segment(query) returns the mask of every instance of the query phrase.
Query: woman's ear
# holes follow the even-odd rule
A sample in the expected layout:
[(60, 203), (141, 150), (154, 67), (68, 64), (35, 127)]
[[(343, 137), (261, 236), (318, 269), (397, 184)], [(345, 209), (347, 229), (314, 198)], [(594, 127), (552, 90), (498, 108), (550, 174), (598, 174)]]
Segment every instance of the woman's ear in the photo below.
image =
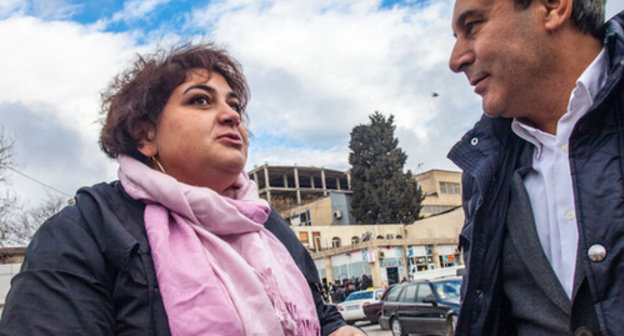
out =
[(553, 32), (558, 30), (567, 23), (571, 20), (571, 16), (573, 3), (573, 0), (537, 0), (543, 8), (544, 18), (544, 28), (548, 31)]
[(156, 143), (156, 129), (154, 125), (150, 123), (142, 123), (135, 132), (135, 136), (138, 141), (138, 146), (137, 150), (142, 154), (147, 157), (153, 157), (158, 153), (158, 149)]

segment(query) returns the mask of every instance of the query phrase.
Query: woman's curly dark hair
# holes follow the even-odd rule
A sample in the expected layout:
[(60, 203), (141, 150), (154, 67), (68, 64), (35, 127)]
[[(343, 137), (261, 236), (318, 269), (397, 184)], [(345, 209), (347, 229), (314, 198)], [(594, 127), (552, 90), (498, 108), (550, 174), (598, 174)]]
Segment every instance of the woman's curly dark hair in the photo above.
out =
[(103, 115), (103, 125), (99, 142), (102, 149), (109, 157), (115, 158), (120, 154), (130, 155), (142, 161), (147, 159), (137, 149), (142, 139), (144, 139), (146, 126), (156, 127), (157, 121), (174, 89), (186, 81), (190, 72), (194, 69), (202, 69), (221, 75), (240, 99), (243, 116), (249, 97), (249, 91), (246, 81), (239, 63), (228, 55), (226, 51), (217, 48), (210, 44), (186, 45), (174, 48), (168, 52), (161, 50), (146, 56), (139, 56), (132, 66), (115, 77), (112, 82), (102, 94), (101, 114)]

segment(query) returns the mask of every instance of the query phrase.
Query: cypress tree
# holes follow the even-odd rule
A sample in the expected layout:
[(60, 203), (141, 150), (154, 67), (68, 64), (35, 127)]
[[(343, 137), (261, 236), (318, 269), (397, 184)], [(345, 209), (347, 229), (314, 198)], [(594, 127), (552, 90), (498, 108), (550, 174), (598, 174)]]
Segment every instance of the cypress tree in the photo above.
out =
[(376, 111), (369, 117), (370, 123), (355, 126), (351, 132), (349, 162), (351, 166), (351, 185), (353, 193), (352, 202), (352, 215), (362, 224), (410, 223), (418, 218), (421, 202), (423, 198), (421, 190), (410, 171), (402, 172), (408, 155), (398, 146), (398, 140), (394, 135), (395, 128), (393, 115), (386, 119), (381, 113)]

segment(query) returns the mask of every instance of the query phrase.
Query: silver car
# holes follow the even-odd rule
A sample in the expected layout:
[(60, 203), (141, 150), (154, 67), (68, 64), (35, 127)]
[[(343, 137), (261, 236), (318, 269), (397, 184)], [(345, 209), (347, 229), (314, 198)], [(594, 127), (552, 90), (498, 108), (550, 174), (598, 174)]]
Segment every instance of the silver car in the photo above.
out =
[(384, 291), (383, 289), (374, 289), (372, 290), (364, 290), (351, 293), (345, 300), (337, 305), (337, 308), (345, 321), (350, 324), (354, 323), (361, 320), (366, 320), (366, 316), (363, 310), (363, 307), (372, 303), (379, 302), (380, 298)]

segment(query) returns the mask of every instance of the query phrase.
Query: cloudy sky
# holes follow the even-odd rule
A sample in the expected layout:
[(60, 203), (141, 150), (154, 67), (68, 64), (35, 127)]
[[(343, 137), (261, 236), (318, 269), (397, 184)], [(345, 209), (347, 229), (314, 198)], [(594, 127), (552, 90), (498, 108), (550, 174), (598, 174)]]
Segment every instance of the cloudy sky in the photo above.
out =
[[(110, 0), (88, 1), (66, 0), (0, 0), (0, 125), (15, 142), (17, 172), (10, 172), (9, 185), (0, 186), (0, 192), (10, 187), (25, 204), (35, 204), (50, 195), (62, 195), (33, 181), (31, 177), (70, 196), (81, 186), (116, 179), (117, 164), (100, 152), (97, 142), (99, 130), (99, 94), (113, 77), (131, 63), (137, 54), (189, 41), (212, 41), (225, 48), (242, 63), (252, 91), (252, 99), (248, 108), (251, 129), (255, 136), (251, 141), (247, 170), (264, 163), (347, 169), (349, 132), (355, 125), (367, 122), (369, 114), (375, 111), (394, 115), (400, 145), (408, 154), (407, 169), (420, 172), (435, 168), (458, 170), (445, 156), (450, 147), (480, 116), (480, 100), (472, 92), (463, 75), (453, 74), (447, 67), (448, 57), (454, 40), (450, 28), (453, 0), (292, 0), (286, 1), (240, 0), (199, 1), (195, 0)], [(607, 7), (608, 18), (624, 7), (624, 0), (608, 0)]]

